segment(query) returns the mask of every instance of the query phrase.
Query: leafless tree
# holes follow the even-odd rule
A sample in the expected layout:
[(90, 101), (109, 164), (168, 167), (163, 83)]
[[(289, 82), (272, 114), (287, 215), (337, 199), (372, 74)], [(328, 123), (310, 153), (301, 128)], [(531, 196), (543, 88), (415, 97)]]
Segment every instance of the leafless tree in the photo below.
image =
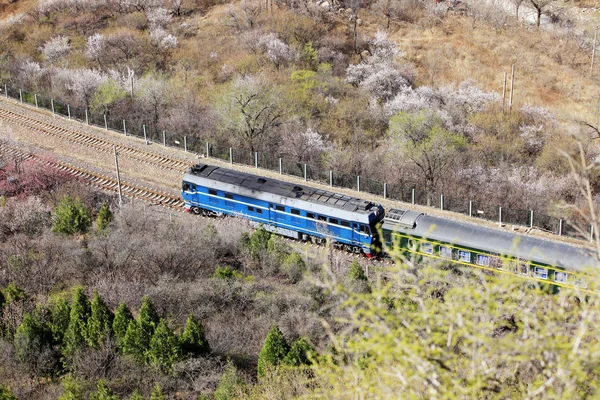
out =
[(533, 7), (536, 13), (536, 24), (539, 29), (541, 20), (542, 15), (546, 15), (550, 13), (550, 6), (557, 2), (557, 0), (527, 0), (529, 4)]

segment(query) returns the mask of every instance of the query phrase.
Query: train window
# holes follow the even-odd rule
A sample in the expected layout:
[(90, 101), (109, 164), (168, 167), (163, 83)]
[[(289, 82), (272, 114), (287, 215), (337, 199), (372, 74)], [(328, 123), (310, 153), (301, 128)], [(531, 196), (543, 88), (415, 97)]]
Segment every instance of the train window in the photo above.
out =
[(481, 266), (489, 266), (490, 264), (490, 257), (486, 255), (478, 254), (476, 259), (476, 263)]
[(389, 232), (385, 232), (384, 235), (384, 241), (387, 243), (391, 243), (392, 239), (391, 237), (391, 233)]
[(214, 196), (218, 195), (217, 191), (212, 189), (209, 189), (208, 192), (211, 195), (216, 195)]
[(558, 271), (555, 271), (554, 274), (554, 281), (560, 283), (566, 283), (567, 281), (567, 273)]
[(342, 221), (344, 220), (340, 221), (340, 224), (345, 227), (350, 227), (350, 223), (346, 221)]
[(275, 208), (278, 211), (285, 211), (285, 207), (284, 206), (276, 205)]
[(546, 268), (536, 267), (535, 267), (534, 271), (537, 278), (543, 279), (547, 279), (548, 277), (548, 271)]
[(363, 233), (370, 234), (370, 230), (368, 226), (366, 225), (362, 225), (361, 223), (360, 227), (360, 231)]
[(182, 186), (182, 190), (185, 191), (189, 190), (190, 188), (190, 184), (186, 182), (183, 182)]
[(503, 263), (501, 258), (492, 256), (490, 257), (489, 258), (489, 265), (497, 269), (502, 269), (503, 267)]
[(191, 185), (191, 189), (194, 190), (196, 190), (196, 185)]
[(338, 219), (333, 218), (329, 218), (329, 222), (332, 224), (340, 225), (339, 224), (339, 223)]
[(471, 262), (471, 253), (467, 251), (459, 250), (458, 253), (458, 259), (461, 261), (469, 263)]
[(227, 194), (226, 192), (225, 197), (225, 198), (229, 199), (233, 199), (233, 195), (231, 194)]
[(433, 254), (433, 244), (428, 242), (422, 242), (421, 245), (421, 251), (424, 253), (429, 254)]
[(452, 250), (450, 247), (444, 246), (440, 246), (439, 249), (440, 255), (441, 257), (451, 259), (452, 257)]
[(307, 217), (312, 219), (316, 219), (315, 214), (311, 213), (307, 213)]
[(255, 210), (253, 206), (247, 206), (248, 211), (253, 212), (255, 212)]
[[(529, 275), (529, 265), (525, 262), (519, 262), (517, 266), (517, 273), (518, 273), (522, 275)], [(546, 273), (546, 277), (542, 279), (547, 279), (547, 271)]]
[(256, 209), (256, 213), (261, 214), (262, 214), (263, 211), (261, 210), (263, 209), (257, 208)]
[(319, 215), (318, 218), (318, 220), (323, 221), (327, 221), (327, 217), (325, 216), (323, 216)]
[(296, 215), (300, 215), (300, 211), (296, 209), (291, 209), (291, 214)]

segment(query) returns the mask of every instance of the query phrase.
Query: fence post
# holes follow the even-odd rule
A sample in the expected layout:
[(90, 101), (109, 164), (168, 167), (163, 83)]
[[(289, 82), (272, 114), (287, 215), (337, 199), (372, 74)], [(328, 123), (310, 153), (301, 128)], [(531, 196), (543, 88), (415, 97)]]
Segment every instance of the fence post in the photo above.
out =
[(68, 104), (67, 103), (68, 118), (71, 119), (70, 105)]
[(282, 158), (279, 158), (279, 173), (282, 174), (283, 172)]
[(88, 126), (89, 124), (89, 116), (87, 108), (85, 111), (86, 123)]
[(146, 144), (147, 146), (148, 144), (147, 133), (146, 129), (146, 125), (144, 123), (143, 125), (143, 129), (144, 137)]
[(333, 172), (331, 169), (329, 172), (329, 176), (330, 186), (333, 187)]
[(230, 163), (233, 164), (233, 149), (231, 148), (229, 148), (230, 158)]
[(255, 160), (254, 160), (255, 162), (255, 168), (258, 168), (258, 152), (255, 152), (254, 154), (255, 158), (254, 156)]
[(54, 102), (52, 98), (51, 100), (51, 107), (54, 119), (55, 117), (56, 119), (55, 111)]
[(444, 197), (442, 193), (440, 196), (440, 210), (444, 211)]
[(5, 97), (8, 98), (8, 93), (7, 86), (5, 83), (4, 87), (5, 93)]
[(384, 182), (383, 187), (383, 195), (384, 199), (387, 199), (387, 183)]
[(209, 158), (210, 156), (210, 145), (208, 141), (206, 143), (206, 157)]
[(19, 89), (20, 103), (23, 103), (22, 90), (23, 89)]
[(558, 235), (561, 236), (562, 236), (563, 223), (563, 219), (560, 219), (559, 222), (559, 226)]
[(39, 108), (37, 94), (34, 94), (34, 96), (36, 108)]
[(499, 222), (499, 226), (502, 227), (502, 207), (499, 207), (498, 210)]
[(594, 234), (594, 225), (590, 225), (590, 242), (593, 242)]
[(414, 206), (415, 204), (415, 189), (413, 188), (411, 192), (411, 201)]
[(307, 164), (304, 164), (303, 167), (304, 176), (304, 180), (307, 181)]
[(360, 192), (360, 176), (357, 176), (357, 191)]
[(530, 210), (530, 222), (529, 227), (532, 228), (533, 228), (534, 216), (534, 211), (532, 210)]
[(108, 127), (107, 118), (106, 114), (104, 114), (105, 129), (108, 130)]
[(163, 146), (167, 147), (166, 146), (166, 133), (164, 129), (162, 133), (163, 141)]
[(126, 121), (127, 120), (123, 119), (123, 128), (125, 136), (127, 136)]
[(187, 136), (184, 136), (184, 150), (185, 152), (189, 151), (187, 149)]
[(473, 201), (469, 200), (468, 213), (469, 211), (469, 217), (472, 217), (472, 202)]

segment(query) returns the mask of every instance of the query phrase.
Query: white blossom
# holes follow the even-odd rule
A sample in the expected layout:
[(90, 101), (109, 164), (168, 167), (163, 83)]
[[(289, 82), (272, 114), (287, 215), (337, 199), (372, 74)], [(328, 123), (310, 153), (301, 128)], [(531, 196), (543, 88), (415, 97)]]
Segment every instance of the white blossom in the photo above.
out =
[(177, 47), (178, 43), (178, 39), (173, 35), (169, 34), (162, 38), (160, 42), (159, 47), (165, 50), (171, 49)]
[(52, 63), (66, 56), (69, 52), (71, 48), (69, 42), (69, 38), (61, 35), (59, 35), (51, 39), (44, 44), (41, 49), (45, 59), (49, 62)]
[(69, 77), (66, 88), (74, 94), (75, 98), (79, 100), (81, 104), (88, 108), (89, 108), (92, 97), (99, 86), (106, 81), (107, 77), (97, 70), (93, 69), (77, 69), (73, 70), (62, 70), (63, 73), (67, 73)]
[(96, 34), (89, 36), (87, 41), (85, 53), (87, 59), (94, 59), (98, 58), (104, 49), (105, 39), (103, 35), (97, 32)]
[(285, 43), (279, 39), (276, 35), (272, 34), (268, 34), (261, 37), (259, 41), (259, 45), (262, 49), (268, 59), (278, 68), (282, 63), (292, 61), (295, 57), (295, 52)]
[(163, 28), (171, 20), (172, 16), (170, 12), (166, 8), (162, 7), (158, 7), (156, 8), (152, 8), (146, 11), (146, 17), (149, 23), (150, 29), (159, 28)]

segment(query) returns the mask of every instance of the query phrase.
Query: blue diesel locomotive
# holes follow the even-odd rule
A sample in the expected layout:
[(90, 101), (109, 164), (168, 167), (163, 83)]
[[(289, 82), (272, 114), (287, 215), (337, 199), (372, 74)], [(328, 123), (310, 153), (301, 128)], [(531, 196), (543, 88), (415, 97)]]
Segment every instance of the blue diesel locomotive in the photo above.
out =
[(319, 244), (329, 238), (338, 246), (350, 251), (371, 256), (376, 248), (380, 247), (378, 243), (377, 227), (384, 217), (384, 210), (381, 205), (360, 199), (327, 191), (262, 177), (255, 175), (204, 164), (199, 164), (192, 167), (183, 177), (182, 194), (188, 212), (210, 216), (229, 215), (241, 216), (250, 220), (255, 225), (262, 224), (269, 231), (299, 240), (310, 240)]

